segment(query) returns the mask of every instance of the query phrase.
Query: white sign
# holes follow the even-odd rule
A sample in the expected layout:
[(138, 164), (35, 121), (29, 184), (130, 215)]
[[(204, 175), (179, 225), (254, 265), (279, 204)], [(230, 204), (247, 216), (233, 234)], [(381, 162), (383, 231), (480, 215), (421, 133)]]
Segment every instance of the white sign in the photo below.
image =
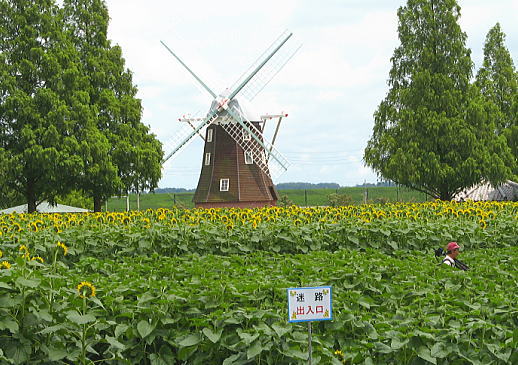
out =
[(318, 321), (327, 320), (332, 320), (332, 293), (331, 286), (324, 286), (320, 287), (290, 288), (287, 289), (288, 299), (288, 322)]

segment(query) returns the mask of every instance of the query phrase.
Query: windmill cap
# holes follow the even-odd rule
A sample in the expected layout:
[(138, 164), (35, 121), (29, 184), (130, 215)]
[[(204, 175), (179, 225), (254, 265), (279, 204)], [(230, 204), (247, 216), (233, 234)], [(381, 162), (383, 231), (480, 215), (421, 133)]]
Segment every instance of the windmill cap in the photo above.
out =
[(447, 251), (454, 251), (452, 250), (457, 249), (461, 247), (456, 243), (458, 242), (451, 242), (449, 243), (448, 243), (447, 247)]

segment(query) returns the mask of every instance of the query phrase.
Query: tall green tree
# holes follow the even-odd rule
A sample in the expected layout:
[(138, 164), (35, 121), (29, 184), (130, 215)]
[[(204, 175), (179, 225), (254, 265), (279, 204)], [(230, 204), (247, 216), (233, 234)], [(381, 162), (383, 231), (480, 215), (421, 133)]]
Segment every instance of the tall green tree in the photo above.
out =
[(406, 5), (398, 9), (399, 24), (398, 29), (400, 44), (394, 52), (388, 81), (389, 89), (388, 94), (378, 107), (374, 115), (375, 122), (372, 135), (365, 150), (364, 162), (384, 178), (444, 200), (450, 200), (456, 193), (483, 180), (498, 184), (510, 174), (509, 163), (512, 157), (504, 137), (494, 136), (496, 107), (485, 100), (477, 88), (470, 84), (473, 66), (470, 56), (470, 50), (465, 47), (466, 35), (459, 26), (460, 8), (455, 0), (409, 0)]
[(514, 159), (512, 169), (513, 169), (514, 179), (518, 179), (518, 74), (515, 68), (512, 57), (505, 45), (505, 35), (501, 29), (500, 24), (498, 23), (488, 32), (484, 47), (484, 58), (482, 66), (479, 70), (476, 77), (476, 84), (486, 98), (497, 105), (500, 113), (496, 122), (496, 134), (501, 134), (505, 136), (511, 149)]
[[(82, 72), (88, 76), (89, 83), (86, 89), (89, 100), (89, 108), (83, 112), (81, 120), (83, 140), (81, 154), (84, 164), (83, 174), (79, 178), (79, 187), (94, 199), (94, 211), (100, 211), (102, 203), (110, 196), (123, 190), (128, 191), (132, 189), (132, 182), (125, 177), (138, 175), (143, 177), (144, 185), (152, 189), (157, 185), (161, 170), (159, 164), (162, 158), (161, 145), (155, 140), (153, 158), (146, 166), (139, 165), (136, 154), (131, 151), (137, 147), (147, 148), (150, 146), (140, 143), (147, 138), (155, 139), (141, 123), (142, 109), (140, 100), (136, 98), (137, 88), (133, 85), (131, 72), (126, 69), (120, 46), (112, 46), (107, 34), (109, 19), (108, 10), (103, 0), (65, 0), (63, 6), (67, 22), (67, 29), (70, 37), (81, 55)], [(149, 169), (153, 169), (153, 174), (148, 174)], [(155, 181), (156, 173), (159, 177)]]
[(122, 185), (117, 168), (111, 156), (113, 149), (110, 138), (115, 127), (115, 116), (118, 105), (112, 89), (116, 76), (113, 70), (114, 67), (107, 56), (110, 44), (107, 38), (107, 31), (109, 18), (107, 9), (103, 1), (91, 0), (64, 0), (63, 9), (65, 16), (67, 35), (80, 54), (81, 73), (87, 77), (88, 81), (84, 88), (87, 102), (78, 118), (78, 123), (81, 127), (76, 133), (81, 136), (81, 147), (78, 153), (84, 163), (82, 173), (77, 176), (76, 186), (94, 200), (94, 211), (100, 211), (102, 202), (120, 190)]
[(80, 78), (77, 61), (77, 53), (62, 31), (63, 25), (59, 9), (53, 0), (32, 1), (28, 0), (0, 0), (0, 146), (5, 152), (3, 184), (9, 189), (24, 196), (27, 203), (29, 212), (35, 212), (38, 201), (47, 200), (54, 202), (57, 195), (66, 194), (72, 187), (72, 178), (81, 166), (81, 160), (76, 154), (78, 142), (74, 134), (75, 125), (67, 99), (78, 96), (75, 88)]

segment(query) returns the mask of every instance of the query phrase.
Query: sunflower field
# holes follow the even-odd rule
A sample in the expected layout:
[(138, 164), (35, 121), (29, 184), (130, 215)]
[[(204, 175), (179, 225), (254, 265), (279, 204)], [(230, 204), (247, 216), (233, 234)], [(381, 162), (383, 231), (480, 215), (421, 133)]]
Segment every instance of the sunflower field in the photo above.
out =
[[(518, 363), (518, 269), (518, 202), (436, 202), (418, 204), (359, 205), (342, 207), (235, 209), (152, 210), (118, 213), (0, 215), (0, 364), (304, 364), (307, 360), (307, 324), (288, 324), (286, 287), (333, 285), (333, 322), (315, 322), (313, 329), (313, 364), (509, 364)], [(472, 268), (462, 272), (441, 264), (432, 251), (453, 240), (464, 248), (460, 258)]]

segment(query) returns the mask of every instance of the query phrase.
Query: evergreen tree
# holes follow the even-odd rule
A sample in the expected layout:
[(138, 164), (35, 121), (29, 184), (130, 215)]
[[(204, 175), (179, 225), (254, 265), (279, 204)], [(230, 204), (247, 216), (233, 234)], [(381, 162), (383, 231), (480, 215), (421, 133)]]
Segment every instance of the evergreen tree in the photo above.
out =
[(390, 88), (386, 97), (380, 104), (374, 115), (375, 123), (372, 136), (365, 150), (364, 161), (384, 178), (444, 200), (450, 200), (456, 193), (485, 179), (493, 183), (501, 183), (510, 173), (508, 163), (512, 158), (504, 138), (500, 136), (494, 137), (496, 107), (484, 99), (476, 87), (470, 84), (473, 66), (469, 49), (465, 47), (466, 35), (459, 27), (460, 8), (455, 0), (410, 0), (398, 10), (399, 24), (398, 28), (400, 45), (394, 52), (388, 83)]
[[(160, 177), (162, 153), (161, 145), (141, 122), (142, 109), (140, 100), (136, 98), (137, 89), (133, 84), (130, 71), (125, 68), (125, 64), (120, 47), (112, 45), (107, 36), (109, 17), (105, 2), (101, 0), (64, 0), (64, 7), (70, 36), (81, 55), (82, 70), (89, 79), (87, 90), (89, 101), (89, 108), (84, 112), (82, 120), (83, 130), (82, 158), (85, 162), (83, 173), (80, 177), (79, 186), (94, 199), (94, 211), (100, 211), (102, 202), (110, 196), (123, 190), (128, 191), (133, 189), (134, 183), (128, 176), (142, 176), (142, 186), (152, 189), (156, 186)], [(144, 150), (145, 162), (144, 166), (139, 163), (139, 155), (135, 153), (134, 149)], [(145, 144), (149, 139), (153, 142)]]
[(502, 31), (498, 23), (488, 32), (484, 48), (484, 59), (483, 64), (477, 74), (476, 80), (476, 84), (487, 99), (496, 104), (500, 112), (499, 116), (496, 123), (496, 134), (500, 134), (505, 135), (514, 157), (513, 168), (514, 179), (518, 179), (518, 76), (513, 61), (509, 52), (505, 46), (505, 35)]
[(75, 87), (81, 82), (77, 66), (77, 53), (62, 31), (63, 25), (59, 9), (53, 0), (43, 0), (39, 1), (21, 0), (16, 1), (0, 0), (0, 147), (5, 151), (2, 184), (11, 191), (23, 195), (28, 205), (28, 212), (35, 212), (38, 201), (47, 200), (54, 202), (57, 195), (67, 193), (71, 188), (71, 177), (75, 176), (82, 163), (75, 153), (78, 148), (78, 142), (74, 134), (75, 122), (72, 117), (72, 107), (67, 103), (72, 99), (81, 100), (80, 93)]

